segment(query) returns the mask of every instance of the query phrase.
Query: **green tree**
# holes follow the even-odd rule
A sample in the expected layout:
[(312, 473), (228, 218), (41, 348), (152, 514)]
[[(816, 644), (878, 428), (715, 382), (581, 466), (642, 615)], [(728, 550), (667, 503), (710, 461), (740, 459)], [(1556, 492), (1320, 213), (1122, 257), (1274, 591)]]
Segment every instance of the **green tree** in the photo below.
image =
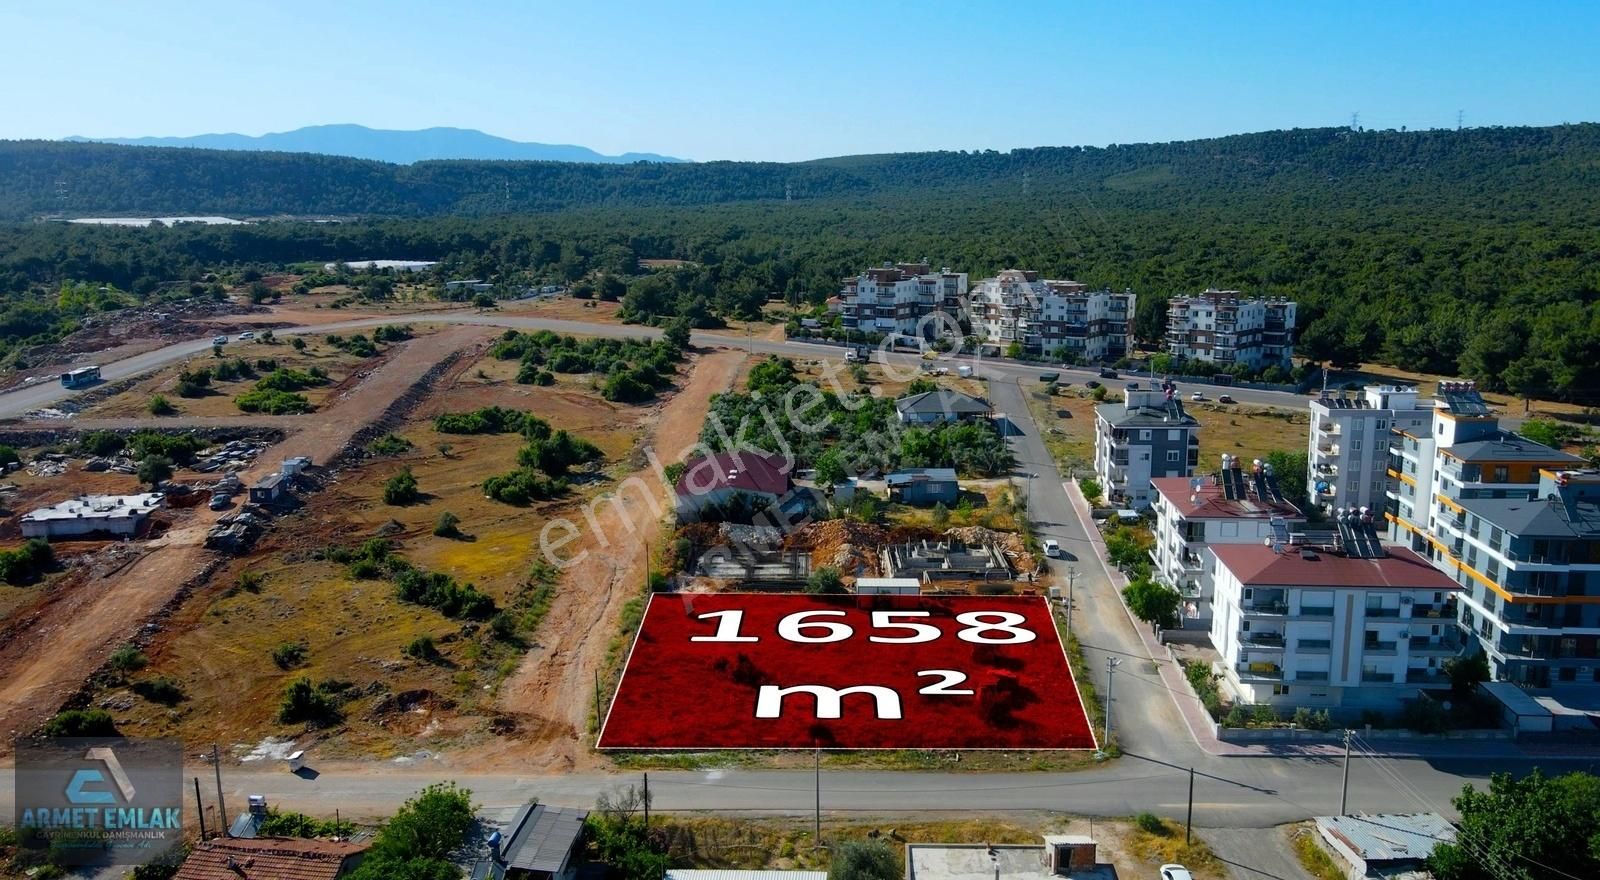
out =
[(841, 578), (840, 572), (835, 568), (826, 566), (814, 570), (807, 579), (805, 592), (815, 594), (842, 594), (847, 592)]
[(416, 479), (408, 465), (387, 480), (383, 489), (382, 498), (385, 504), (396, 506), (402, 506), (415, 503), (420, 500), (422, 496)]
[(1558, 877), (1600, 877), (1600, 777), (1579, 771), (1547, 778), (1538, 770), (1519, 780), (1506, 773), (1492, 774), (1488, 791), (1479, 791), (1469, 784), (1451, 802), (1460, 815), (1455, 843), (1437, 843), (1426, 865), (1438, 880), (1547, 880)]
[(459, 880), (461, 870), (450, 862), (450, 857), (463, 843), (473, 823), (476, 809), (471, 799), (471, 792), (451, 782), (429, 786), (403, 806), (376, 834), (371, 848), (361, 864), (351, 876), (352, 880)]
[(879, 839), (846, 841), (839, 845), (832, 856), (828, 873), (829, 880), (898, 880), (901, 873), (894, 853), (885, 842)]
[(112, 718), (106, 711), (91, 708), (64, 710), (53, 717), (41, 730), (43, 736), (53, 738), (95, 737), (111, 737), (120, 735)]
[(1148, 578), (1138, 578), (1130, 583), (1122, 592), (1124, 600), (1134, 615), (1140, 619), (1162, 627), (1172, 627), (1178, 624), (1177, 613), (1181, 598), (1177, 592)]
[(849, 477), (844, 464), (844, 457), (838, 447), (831, 447), (818, 456), (813, 463), (816, 473), (815, 481), (820, 486), (832, 486), (843, 482)]
[(1273, 450), (1263, 458), (1264, 463), (1270, 465), (1280, 488), (1285, 498), (1303, 509), (1309, 504), (1308, 485), (1308, 477), (1309, 465), (1307, 452), (1303, 450)]
[(1475, 692), (1479, 684), (1490, 681), (1490, 670), (1487, 655), (1481, 651), (1477, 651), (1472, 654), (1447, 660), (1445, 664), (1445, 671), (1451, 682), (1452, 693), (1458, 699), (1465, 699)]
[(137, 469), (137, 476), (140, 481), (150, 485), (153, 489), (173, 476), (173, 463), (171, 459), (160, 455), (149, 455), (140, 462)]
[(169, 416), (177, 414), (178, 410), (165, 396), (158, 394), (152, 396), (147, 405), (147, 411), (154, 416)]

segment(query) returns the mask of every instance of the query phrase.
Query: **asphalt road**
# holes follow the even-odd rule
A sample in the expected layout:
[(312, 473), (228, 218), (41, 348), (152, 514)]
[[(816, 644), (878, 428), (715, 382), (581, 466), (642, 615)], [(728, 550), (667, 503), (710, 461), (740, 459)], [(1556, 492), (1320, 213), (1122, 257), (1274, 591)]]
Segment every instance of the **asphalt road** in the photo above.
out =
[[(1021, 382), (1034, 382), (1043, 369), (986, 360), (977, 369), (988, 378), (995, 408), (1010, 416), (1021, 473), (1031, 474), (1030, 505), (1042, 535), (1055, 538), (1076, 561), (1051, 562), (1059, 574), (1076, 567), (1074, 623), (1103, 694), (1105, 657), (1120, 657), (1111, 716), (1125, 756), (1101, 768), (1068, 773), (979, 774), (934, 772), (828, 771), (822, 774), (822, 809), (832, 812), (952, 811), (966, 813), (1049, 810), (1113, 817), (1147, 809), (1180, 820), (1185, 812), (1189, 769), (1197, 771), (1195, 822), (1208, 826), (1261, 827), (1337, 811), (1342, 770), (1337, 759), (1314, 757), (1211, 757), (1200, 750), (1191, 739), (1087, 542), (1086, 525), (1078, 520), (1026, 406)], [(301, 778), (274, 767), (229, 767), (224, 776), (230, 804), (244, 804), (244, 794), (259, 794), (309, 812), (372, 816), (387, 813), (424, 784), (446, 777), (460, 780), (487, 806), (511, 806), (535, 795), (552, 804), (588, 806), (598, 792), (637, 777), (596, 774), (537, 776), (460, 774), (426, 760), (417, 763), (328, 766), (313, 778)], [(1457, 758), (1438, 760), (1361, 758), (1353, 763), (1349, 788), (1351, 809), (1369, 811), (1449, 810), (1448, 800), (1467, 782), (1482, 782), (1491, 770), (1527, 771), (1534, 761)], [(809, 771), (734, 770), (651, 773), (658, 809), (805, 813), (814, 808), (814, 779)], [(594, 324), (494, 314), (444, 313), (405, 316), (411, 323), (463, 323), (617, 337), (656, 335), (650, 328)], [(210, 350), (208, 338), (176, 344), (102, 367), (108, 381), (125, 378)], [(813, 358), (841, 351), (839, 347), (696, 333), (696, 344), (747, 347), (752, 351)], [(54, 385), (40, 385), (0, 394), (0, 418), (51, 404), (73, 393)], [(334, 332), (395, 322), (392, 316), (273, 331), (278, 335)], [(1299, 406), (1295, 394), (1238, 391), (1241, 402)], [(0, 820), (13, 816), (11, 773), (0, 770)], [(1086, 371), (1059, 371), (1076, 381), (1090, 376)], [(912, 355), (894, 355), (896, 364), (915, 364)]]
[[(450, 311), (354, 319), (330, 324), (273, 328), (275, 337), (342, 332), (402, 322), (416, 324), (466, 324), (616, 338), (659, 337), (659, 329), (635, 325), (602, 324), (485, 312)], [(1118, 380), (1100, 379), (1094, 370), (1027, 365), (994, 359), (943, 358), (940, 362), (953, 370), (958, 363), (975, 363), (978, 374), (1001, 379), (1034, 379), (1044, 372), (1059, 372), (1062, 381), (1078, 384), (1093, 380), (1105, 382), (1115, 389), (1127, 381), (1149, 381), (1149, 377), (1125, 374)], [(211, 336), (207, 336), (170, 345), (118, 361), (101, 364), (103, 380), (112, 382), (146, 373), (211, 351)], [(772, 340), (701, 331), (692, 334), (695, 345), (718, 345), (745, 349), (758, 354), (775, 354), (799, 357), (843, 356), (839, 346), (796, 341)], [(0, 418), (17, 418), (29, 411), (54, 405), (78, 393), (51, 382), (41, 382), (0, 393)], [(1229, 391), (1241, 404), (1303, 406), (1304, 398), (1288, 393), (1239, 389)], [(897, 353), (887, 356), (895, 364), (914, 367), (919, 359), (915, 354)], [(1184, 393), (1202, 388), (1214, 398), (1216, 389), (1211, 386), (1180, 387)], [(233, 340), (229, 348), (243, 345)]]

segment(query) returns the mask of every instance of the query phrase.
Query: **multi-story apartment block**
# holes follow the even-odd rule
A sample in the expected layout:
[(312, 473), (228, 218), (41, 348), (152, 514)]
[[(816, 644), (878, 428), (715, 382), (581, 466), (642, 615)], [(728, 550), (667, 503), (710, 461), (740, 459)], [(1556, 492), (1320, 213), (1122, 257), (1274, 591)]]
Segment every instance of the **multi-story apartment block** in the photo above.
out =
[(1340, 391), (1331, 394), (1325, 389), (1320, 398), (1312, 400), (1308, 450), (1308, 485), (1313, 502), (1328, 510), (1338, 506), (1377, 509), (1385, 503), (1390, 446), (1399, 442), (1402, 431), (1414, 435), (1431, 431), (1432, 402), (1419, 402), (1416, 389), (1369, 385), (1360, 396)]
[(1131, 324), (1137, 298), (1131, 291), (1089, 290), (1087, 285), (1074, 281), (1041, 279), (1036, 271), (1010, 269), (973, 286), (967, 308), (974, 334), (984, 341), (1005, 347), (1019, 342), (1027, 352), (1052, 356), (1064, 351), (1080, 363), (1114, 361), (1126, 356), (1131, 347)]
[[(840, 295), (841, 324), (847, 329), (870, 334), (897, 334), (927, 338), (954, 328), (954, 322), (965, 306), (968, 289), (968, 275), (943, 269), (935, 273), (929, 265), (920, 263), (900, 263), (867, 270), (858, 276), (844, 279)], [(950, 322), (924, 320), (940, 311), (950, 316)]]
[(1446, 553), (1465, 588), (1460, 621), (1486, 651), (1495, 677), (1538, 689), (1600, 683), (1600, 532), (1600, 471), (1540, 471), (1540, 483), (1531, 498), (1466, 498), (1441, 525), (1451, 541)]
[(1243, 363), (1255, 370), (1275, 365), (1287, 370), (1292, 364), (1297, 303), (1281, 299), (1243, 298), (1240, 292), (1209, 289), (1195, 296), (1175, 297), (1168, 304), (1166, 339), (1167, 350), (1174, 356), (1211, 362), (1225, 368)]
[(1186, 602), (1186, 625), (1205, 627), (1210, 618), (1214, 592), (1211, 576), (1216, 563), (1208, 548), (1224, 544), (1261, 544), (1268, 540), (1287, 545), (1292, 530), (1306, 523), (1301, 510), (1284, 498), (1270, 465), (1255, 460), (1247, 471), (1240, 459), (1224, 453), (1220, 472), (1208, 477), (1168, 477), (1153, 479), (1156, 543), (1151, 552), (1157, 580), (1177, 590)]
[[(1527, 519), (1534, 509), (1569, 497), (1577, 499), (1569, 514), (1587, 513), (1586, 478), (1559, 480), (1554, 476), (1583, 467), (1583, 460), (1502, 429), (1472, 382), (1439, 383), (1438, 401), (1426, 430), (1398, 432), (1399, 442), (1390, 452), (1386, 516), (1391, 531), (1465, 588), (1459, 622), (1488, 654), (1495, 678), (1541, 687), (1578, 679), (1580, 650), (1594, 651), (1592, 641), (1581, 649), (1576, 640), (1586, 621), (1600, 622), (1588, 606), (1587, 590), (1600, 594), (1600, 578), (1591, 589), (1583, 563), (1556, 563), (1551, 541), (1563, 544), (1560, 558), (1585, 559), (1579, 523), (1568, 537), (1538, 535), (1552, 524), (1543, 517)], [(1564, 504), (1546, 512), (1557, 517), (1569, 515)]]
[(1392, 709), (1424, 687), (1446, 683), (1445, 662), (1459, 653), (1460, 644), (1454, 619), (1459, 585), (1410, 549), (1381, 545), (1368, 516), (1342, 509), (1335, 518), (1339, 536), (1332, 545), (1290, 544), (1234, 544), (1213, 546), (1215, 599), (1210, 638), (1222, 659), (1215, 664), (1226, 684), (1243, 702), (1346, 709)]
[(1185, 411), (1171, 382), (1160, 388), (1141, 389), (1136, 382), (1127, 386), (1123, 403), (1102, 404), (1096, 407), (1095, 473), (1108, 499), (1138, 509), (1149, 507), (1156, 495), (1151, 480), (1166, 477), (1190, 477), (1198, 463), (1198, 421)]

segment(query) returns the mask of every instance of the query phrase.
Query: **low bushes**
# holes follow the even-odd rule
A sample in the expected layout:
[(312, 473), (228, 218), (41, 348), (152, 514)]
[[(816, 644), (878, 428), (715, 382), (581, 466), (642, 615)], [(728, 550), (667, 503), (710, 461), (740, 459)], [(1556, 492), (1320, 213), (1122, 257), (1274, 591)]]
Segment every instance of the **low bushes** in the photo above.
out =
[(435, 418), (434, 427), (437, 432), (451, 434), (497, 434), (523, 431), (529, 417), (524, 412), (495, 406), (491, 406), (468, 412), (442, 414)]
[(306, 723), (316, 725), (325, 725), (337, 723), (342, 720), (342, 712), (335, 698), (336, 690), (328, 687), (326, 683), (313, 683), (308, 676), (302, 676), (289, 683), (280, 702), (278, 718), (282, 724)]
[(313, 412), (315, 408), (303, 394), (278, 391), (253, 390), (237, 396), (235, 402), (239, 409), (245, 412), (273, 415), (303, 414)]
[(12, 585), (23, 585), (33, 583), (54, 564), (55, 559), (53, 550), (47, 541), (35, 538), (27, 541), (17, 549), (0, 551), (0, 582)]

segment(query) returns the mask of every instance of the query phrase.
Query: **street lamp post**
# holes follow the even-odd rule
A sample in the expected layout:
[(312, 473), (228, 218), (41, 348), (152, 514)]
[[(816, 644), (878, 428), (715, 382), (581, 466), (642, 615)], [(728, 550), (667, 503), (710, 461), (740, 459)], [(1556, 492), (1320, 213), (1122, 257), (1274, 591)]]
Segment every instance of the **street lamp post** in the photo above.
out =
[(1113, 727), (1112, 712), (1112, 702), (1115, 670), (1122, 662), (1120, 658), (1109, 656), (1106, 658), (1107, 676), (1107, 688), (1105, 705), (1105, 746), (1111, 743)]

